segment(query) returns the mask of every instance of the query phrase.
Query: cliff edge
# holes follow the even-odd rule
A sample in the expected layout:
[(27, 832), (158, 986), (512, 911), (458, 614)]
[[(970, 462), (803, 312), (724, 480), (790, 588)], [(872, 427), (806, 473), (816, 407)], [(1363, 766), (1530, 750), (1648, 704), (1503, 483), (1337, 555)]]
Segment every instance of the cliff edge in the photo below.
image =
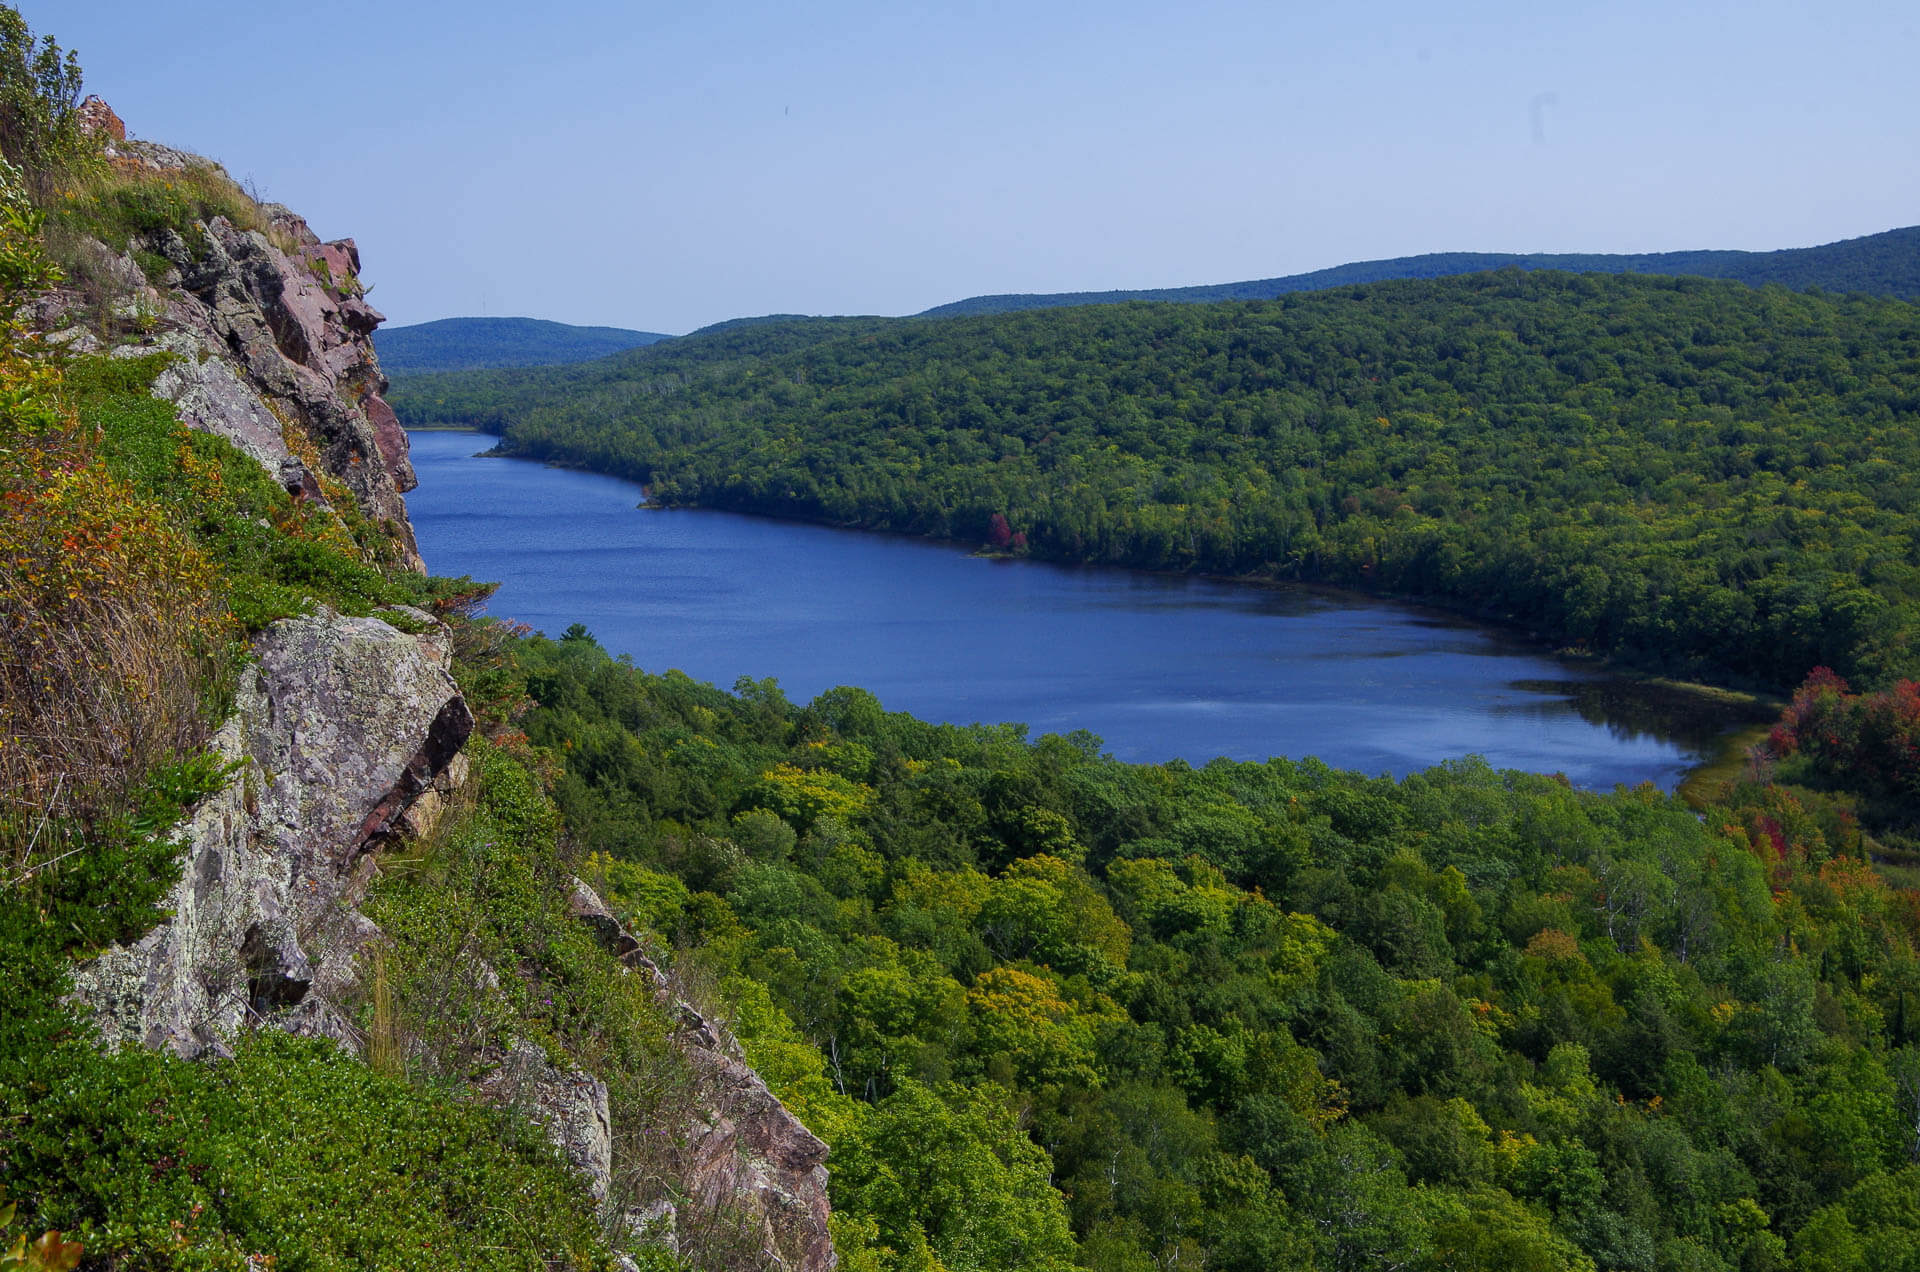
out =
[[(72, 991), (109, 1046), (163, 1049), (185, 1059), (217, 1061), (252, 1029), (320, 1037), (368, 1059), (381, 1046), (376, 961), (391, 942), (365, 910), (388, 853), (426, 843), (464, 792), (475, 715), (454, 676), (455, 632), (432, 614), (398, 604), (357, 616), (318, 606), (260, 629), (212, 747), (233, 778), (192, 812), (181, 842), (182, 875), (163, 905), (170, 917), (137, 940), (102, 950), (75, 971)], [(268, 472), (298, 502), (316, 502), (356, 521), (383, 569), (424, 571), (402, 496), (415, 485), (404, 432), (381, 395), (387, 385), (369, 337), (383, 317), (367, 303), (353, 240), (323, 241), (290, 209), (265, 203), (252, 227), (224, 216), (136, 233), (121, 251), (95, 238), (80, 242), (81, 274), (36, 302), (28, 321), (68, 352), (126, 358), (167, 355), (150, 388), (189, 428), (222, 437)], [(676, 1244), (676, 1232), (720, 1214), (743, 1238), (738, 1265), (829, 1271), (837, 1262), (827, 1230), (826, 1147), (780, 1105), (721, 1030), (684, 1003), (582, 884), (559, 902), (603, 947), (599, 954), (654, 1001), (689, 1079), (687, 1098), (654, 1127), (619, 1126), (602, 1075), (557, 1053), (536, 1025), (498, 1025), (516, 1009), (497, 972), (473, 973), (497, 1035), (465, 1074), (470, 1100), (515, 1108), (539, 1125), (575, 1168), (612, 1244)], [(116, 116), (95, 98), (85, 108), (116, 168), (161, 174), (219, 170), (210, 160), (127, 137)], [(636, 1174), (619, 1159), (642, 1131), (674, 1141), (670, 1170), (643, 1192), (610, 1184)]]

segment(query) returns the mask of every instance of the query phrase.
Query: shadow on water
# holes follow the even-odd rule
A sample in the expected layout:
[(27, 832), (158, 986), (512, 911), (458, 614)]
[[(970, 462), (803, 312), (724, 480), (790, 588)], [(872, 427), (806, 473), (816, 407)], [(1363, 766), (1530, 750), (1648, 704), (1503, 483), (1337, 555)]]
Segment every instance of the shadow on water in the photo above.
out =
[[(1523, 679), (1510, 682), (1513, 688), (1532, 694), (1549, 695), (1569, 704), (1580, 717), (1625, 742), (1645, 738), (1669, 741), (1703, 758), (1720, 751), (1729, 735), (1774, 721), (1779, 710), (1758, 699), (1712, 692), (1667, 682), (1624, 679)], [(1552, 709), (1547, 703), (1529, 702), (1501, 707), (1502, 711), (1522, 713)]]

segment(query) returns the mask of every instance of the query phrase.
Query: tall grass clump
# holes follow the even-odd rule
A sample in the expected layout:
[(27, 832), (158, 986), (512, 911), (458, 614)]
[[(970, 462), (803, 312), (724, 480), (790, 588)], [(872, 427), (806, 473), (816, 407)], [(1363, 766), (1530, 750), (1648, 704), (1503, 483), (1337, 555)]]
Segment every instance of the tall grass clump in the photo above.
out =
[(196, 227), (222, 216), (242, 230), (270, 231), (270, 217), (222, 168), (209, 162), (161, 171), (127, 162), (94, 166), (64, 179), (59, 191), (48, 200), (56, 255), (63, 245), (83, 234), (97, 239), (118, 251), (127, 251), (137, 237), (172, 230), (183, 237), (192, 249), (200, 242)]

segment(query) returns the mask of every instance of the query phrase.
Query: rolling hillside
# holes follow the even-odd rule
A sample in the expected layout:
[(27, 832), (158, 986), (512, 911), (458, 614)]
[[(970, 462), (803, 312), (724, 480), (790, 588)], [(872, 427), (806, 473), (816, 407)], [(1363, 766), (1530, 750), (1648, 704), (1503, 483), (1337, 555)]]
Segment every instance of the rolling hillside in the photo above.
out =
[(1040, 294), (980, 295), (928, 309), (922, 316), (953, 316), (1145, 300), (1190, 303), (1268, 299), (1284, 294), (1399, 279), (1437, 278), (1508, 267), (1616, 274), (1661, 274), (1726, 279), (1754, 286), (1775, 283), (1797, 290), (1810, 289), (1920, 299), (1920, 225), (1813, 247), (1763, 252), (1711, 250), (1639, 254), (1583, 254), (1439, 253), (1352, 263), (1306, 273), (1275, 278), (1181, 288)]
[(443, 371), (562, 364), (587, 361), (671, 338), (665, 334), (608, 327), (587, 327), (529, 318), (486, 318), (464, 317), (380, 330), (374, 341), (384, 370), (393, 375)]
[(1021, 533), (1028, 552), (1056, 559), (1337, 582), (1416, 594), (1650, 667), (1787, 689), (1820, 663), (1877, 682), (1912, 668), (1920, 599), (1912, 535), (1920, 394), (1920, 309), (1899, 300), (1803, 295), (1707, 279), (1509, 271), (1409, 280), (1216, 305), (1125, 304), (957, 318), (807, 320), (730, 328), (582, 366), (425, 377), (394, 399), (407, 424), (464, 423), (503, 433), (505, 450), (644, 480), (656, 499), (978, 542)]

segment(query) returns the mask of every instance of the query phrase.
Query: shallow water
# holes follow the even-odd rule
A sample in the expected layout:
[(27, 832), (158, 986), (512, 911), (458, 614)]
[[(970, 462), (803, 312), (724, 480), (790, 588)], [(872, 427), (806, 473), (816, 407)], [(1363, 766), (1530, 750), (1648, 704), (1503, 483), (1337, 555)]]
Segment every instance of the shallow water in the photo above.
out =
[(1669, 791), (1738, 718), (1738, 711), (1572, 667), (1509, 635), (1428, 610), (1320, 589), (1268, 587), (1113, 569), (980, 559), (950, 545), (700, 510), (639, 510), (640, 488), (625, 481), (527, 462), (475, 457), (495, 439), (470, 432), (410, 433), (420, 486), (407, 497), (422, 553), (434, 572), (501, 581), (490, 610), (555, 635), (579, 621), (608, 649), (653, 672), (674, 668), (723, 686), (771, 677), (798, 703), (841, 683), (870, 689), (887, 707), (941, 722), (1026, 722), (1034, 734), (1090, 729), (1117, 758), (1138, 761), (1316, 755), (1335, 767), (1402, 774), (1471, 752), (1497, 766), (1562, 773), (1581, 787), (1652, 781)]

